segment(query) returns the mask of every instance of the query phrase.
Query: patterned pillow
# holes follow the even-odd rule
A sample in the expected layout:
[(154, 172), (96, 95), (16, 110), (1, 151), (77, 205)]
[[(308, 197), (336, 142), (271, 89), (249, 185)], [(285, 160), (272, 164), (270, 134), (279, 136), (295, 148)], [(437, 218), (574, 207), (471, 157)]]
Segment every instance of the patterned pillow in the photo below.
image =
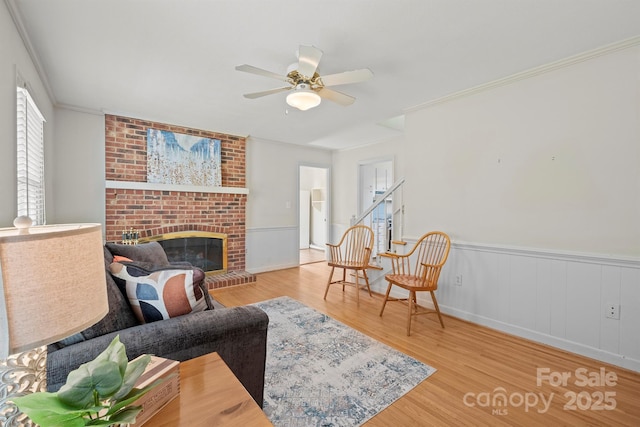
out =
[(207, 310), (207, 302), (199, 284), (202, 280), (194, 280), (195, 269), (176, 268), (171, 266), (156, 268), (150, 270), (134, 263), (124, 262), (114, 262), (109, 267), (112, 275), (118, 279), (119, 285), (124, 285), (125, 291), (133, 312), (141, 323), (148, 323), (196, 312)]

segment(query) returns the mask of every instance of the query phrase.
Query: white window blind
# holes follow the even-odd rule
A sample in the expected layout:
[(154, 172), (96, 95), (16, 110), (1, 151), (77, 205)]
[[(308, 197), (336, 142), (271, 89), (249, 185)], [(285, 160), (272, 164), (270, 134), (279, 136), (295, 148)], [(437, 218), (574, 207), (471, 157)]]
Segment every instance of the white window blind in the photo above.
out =
[(26, 88), (17, 87), (17, 200), (17, 210), (18, 216), (27, 215), (33, 220), (34, 225), (45, 225), (45, 194), (44, 171), (44, 152), (43, 129), (45, 120)]

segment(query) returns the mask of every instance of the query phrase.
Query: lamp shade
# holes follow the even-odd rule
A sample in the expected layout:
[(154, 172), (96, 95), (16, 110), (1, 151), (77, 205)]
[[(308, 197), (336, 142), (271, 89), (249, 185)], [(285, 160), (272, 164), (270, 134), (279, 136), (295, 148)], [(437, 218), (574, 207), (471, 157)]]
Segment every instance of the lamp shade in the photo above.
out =
[(287, 104), (293, 107), (303, 111), (313, 108), (317, 106), (321, 103), (321, 97), (315, 92), (309, 89), (307, 84), (299, 84), (286, 98)]
[(108, 311), (101, 224), (70, 224), (63, 225), (40, 226), (23, 229), (0, 227), (0, 360), (12, 354), (55, 342), (81, 331), (102, 319)]

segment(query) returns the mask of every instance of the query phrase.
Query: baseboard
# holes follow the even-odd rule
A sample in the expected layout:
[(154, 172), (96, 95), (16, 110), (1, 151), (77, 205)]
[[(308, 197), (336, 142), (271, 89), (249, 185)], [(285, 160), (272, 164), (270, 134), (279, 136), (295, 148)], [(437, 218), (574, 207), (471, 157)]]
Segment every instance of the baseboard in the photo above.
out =
[[(479, 325), (532, 341), (603, 362), (636, 372), (640, 372), (640, 360), (637, 360), (571, 341), (517, 326), (479, 315), (447, 306), (439, 302), (439, 307), (442, 313)], [(418, 304), (429, 309), (434, 309), (432, 302), (428, 296), (417, 294)]]
[(438, 304), (442, 313), (493, 329), (570, 352), (637, 372), (640, 372), (640, 360), (636, 360), (570, 341), (516, 326), (502, 322), (472, 313), (467, 312)]
[(300, 265), (297, 263), (293, 263), (291, 264), (270, 265), (258, 268), (246, 269), (250, 273), (255, 274), (285, 269), (297, 267)]

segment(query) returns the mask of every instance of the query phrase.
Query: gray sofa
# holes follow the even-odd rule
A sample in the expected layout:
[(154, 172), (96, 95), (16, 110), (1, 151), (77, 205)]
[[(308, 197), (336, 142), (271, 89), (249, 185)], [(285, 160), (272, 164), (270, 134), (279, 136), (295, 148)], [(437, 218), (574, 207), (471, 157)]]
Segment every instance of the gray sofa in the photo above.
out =
[(62, 341), (48, 346), (47, 371), (47, 391), (56, 391), (65, 383), (69, 372), (92, 360), (107, 347), (117, 334), (125, 346), (129, 360), (143, 354), (152, 354), (180, 362), (216, 351), (258, 404), (262, 408), (268, 320), (268, 316), (257, 307), (249, 306), (226, 308), (212, 298), (207, 302), (214, 307), (204, 311), (144, 324), (137, 320), (126, 298), (109, 272), (109, 266), (114, 260), (114, 255), (124, 256), (133, 260), (159, 266), (170, 265), (162, 248), (157, 242), (132, 246), (107, 243), (104, 248), (106, 277), (109, 302), (109, 312), (105, 318), (86, 330)]

